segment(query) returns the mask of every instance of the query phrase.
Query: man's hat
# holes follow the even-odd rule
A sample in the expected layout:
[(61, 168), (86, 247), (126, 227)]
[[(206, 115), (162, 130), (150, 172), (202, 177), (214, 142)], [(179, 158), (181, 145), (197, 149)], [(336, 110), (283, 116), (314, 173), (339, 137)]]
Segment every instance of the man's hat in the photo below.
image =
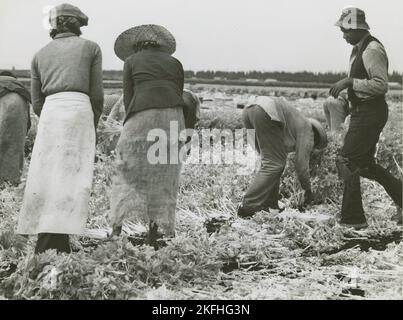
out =
[(51, 9), (49, 15), (49, 21), (52, 28), (56, 28), (56, 25), (57, 17), (64, 16), (69, 16), (74, 17), (80, 22), (81, 26), (87, 26), (88, 24), (88, 18), (79, 8), (67, 3), (63, 3)]
[(350, 7), (347, 7), (343, 8), (341, 17), (339, 19), (335, 24), (335, 25), (344, 29), (358, 29), (369, 30), (370, 28), (368, 24), (366, 22), (365, 16), (365, 12), (362, 10), (358, 8), (349, 6)]
[(119, 35), (115, 42), (114, 49), (115, 53), (120, 59), (124, 61), (128, 57), (134, 53), (134, 45), (141, 42), (154, 42), (161, 46), (161, 48), (165, 51), (170, 54), (174, 53), (176, 49), (176, 42), (174, 36), (165, 28), (159, 25), (149, 24), (147, 25), (141, 25), (133, 27), (125, 31)]
[(326, 132), (320, 122), (315, 119), (311, 118), (308, 118), (309, 122), (310, 122), (315, 133), (315, 135), (317, 135), (319, 139), (319, 141), (314, 141), (316, 142), (314, 148), (319, 150), (324, 148), (327, 146), (328, 142), (327, 136)]

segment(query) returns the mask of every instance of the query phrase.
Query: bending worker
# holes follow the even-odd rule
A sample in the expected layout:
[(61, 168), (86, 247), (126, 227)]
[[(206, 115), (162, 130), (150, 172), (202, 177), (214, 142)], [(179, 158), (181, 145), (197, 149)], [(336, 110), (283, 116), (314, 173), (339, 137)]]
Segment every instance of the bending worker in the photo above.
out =
[(248, 217), (261, 210), (279, 210), (278, 202), (280, 179), (286, 164), (287, 154), (296, 151), (296, 167), (297, 175), (305, 194), (304, 204), (312, 203), (313, 197), (311, 189), (309, 167), (310, 154), (314, 148), (321, 149), (327, 146), (327, 136), (322, 126), (317, 120), (305, 117), (285, 100), (281, 98), (259, 96), (248, 102), (243, 112), (243, 121), (246, 128), (255, 130), (255, 145), (262, 158), (260, 170), (244, 196), (242, 204), (238, 210), (238, 216), (243, 217)]

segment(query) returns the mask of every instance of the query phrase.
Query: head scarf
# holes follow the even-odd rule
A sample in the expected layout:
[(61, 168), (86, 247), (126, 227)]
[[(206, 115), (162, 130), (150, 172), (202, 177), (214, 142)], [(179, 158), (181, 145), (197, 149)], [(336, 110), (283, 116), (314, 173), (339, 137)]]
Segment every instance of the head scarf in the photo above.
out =
[(53, 29), (56, 29), (58, 23), (57, 22), (58, 18), (62, 16), (69, 17), (74, 17), (80, 22), (80, 26), (87, 26), (88, 24), (88, 18), (79, 8), (74, 6), (67, 3), (64, 3), (53, 8), (50, 12), (49, 16), (49, 20), (50, 24)]

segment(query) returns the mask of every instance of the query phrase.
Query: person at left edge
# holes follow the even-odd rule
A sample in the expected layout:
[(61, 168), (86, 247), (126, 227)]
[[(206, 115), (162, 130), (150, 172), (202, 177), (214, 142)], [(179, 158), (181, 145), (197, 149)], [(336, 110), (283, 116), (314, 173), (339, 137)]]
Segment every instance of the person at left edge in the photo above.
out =
[(18, 81), (14, 74), (8, 71), (2, 71), (0, 74), (0, 182), (5, 181), (16, 185), (20, 182), (22, 170), (24, 162), (24, 149), (27, 133), (31, 127), (30, 118), (30, 107), (31, 97), (29, 91), (24, 87), (22, 83)]
[(94, 42), (81, 38), (80, 27), (88, 25), (88, 17), (78, 8), (69, 4), (61, 4), (50, 11), (51, 35), (52, 41), (34, 55), (31, 67), (31, 91), (34, 112), (40, 117), (37, 134), (28, 174), (27, 182), (17, 228), (18, 234), (39, 234), (35, 252), (39, 253), (49, 249), (55, 249), (59, 252), (70, 252), (69, 234), (83, 234), (88, 214), (88, 205), (92, 183), (96, 141), (95, 132), (103, 106), (102, 65), (102, 55), (99, 46)]

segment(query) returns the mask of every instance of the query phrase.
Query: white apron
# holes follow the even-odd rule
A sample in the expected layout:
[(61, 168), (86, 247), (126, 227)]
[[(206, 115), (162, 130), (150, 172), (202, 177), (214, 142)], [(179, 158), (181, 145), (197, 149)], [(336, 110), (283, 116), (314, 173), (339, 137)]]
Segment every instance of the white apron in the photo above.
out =
[(74, 92), (61, 92), (47, 97), (41, 114), (29, 169), (24, 197), (17, 228), (17, 233), (24, 234), (50, 233), (83, 234), (88, 214), (88, 207), (93, 175), (93, 166), (95, 154), (95, 133), (92, 107), (88, 96), (82, 93)]

